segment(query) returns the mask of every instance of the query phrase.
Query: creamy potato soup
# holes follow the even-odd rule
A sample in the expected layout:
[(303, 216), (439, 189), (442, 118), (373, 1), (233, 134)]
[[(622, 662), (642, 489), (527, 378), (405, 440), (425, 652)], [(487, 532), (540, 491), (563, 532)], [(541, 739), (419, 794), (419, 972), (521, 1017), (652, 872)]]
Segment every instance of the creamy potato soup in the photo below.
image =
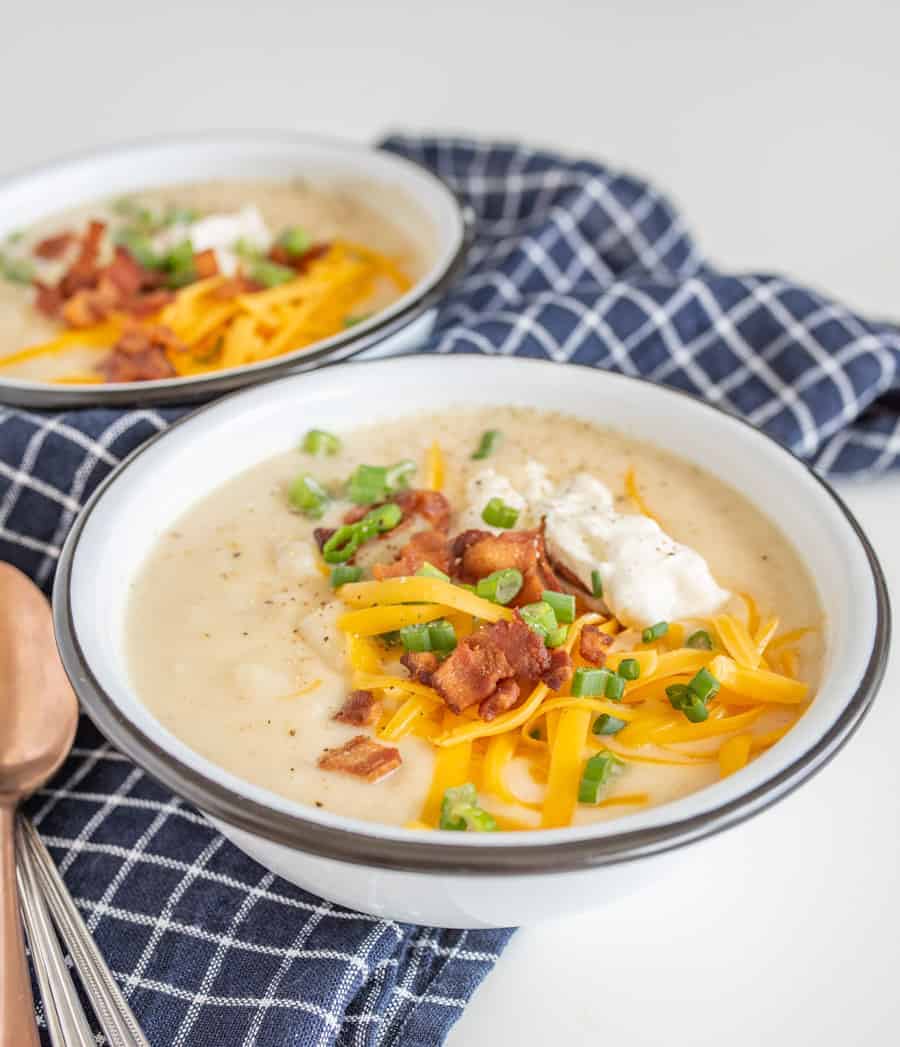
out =
[(233, 479), (190, 510), (158, 542), (133, 587), (127, 625), (128, 653), (136, 691), (161, 723), (198, 752), (234, 774), (295, 801), (366, 820), (442, 830), (491, 831), (564, 826), (617, 817), (683, 796), (740, 770), (790, 730), (814, 695), (822, 659), (822, 613), (799, 557), (769, 520), (725, 484), (655, 447), (562, 415), (500, 407), (422, 415), (349, 432), (298, 431), (298, 446)]
[(436, 248), (430, 222), (401, 192), (358, 182), (327, 186), (296, 180), (287, 182), (227, 181), (169, 187), (87, 205), (0, 239), (0, 375), (43, 381), (77, 383), (122, 382), (185, 377), (258, 362), (310, 345), (341, 332), (391, 304), (425, 273)]

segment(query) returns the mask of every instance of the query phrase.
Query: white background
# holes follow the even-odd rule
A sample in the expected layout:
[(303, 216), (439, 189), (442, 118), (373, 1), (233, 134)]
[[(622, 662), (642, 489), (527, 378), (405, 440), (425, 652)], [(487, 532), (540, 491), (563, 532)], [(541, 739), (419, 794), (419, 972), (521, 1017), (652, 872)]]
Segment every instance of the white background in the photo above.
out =
[[(900, 317), (900, 138), (898, 134), (900, 6), (887, 0), (841, 3), (626, 0), (605, 4), (564, 0), (435, 4), (414, 0), (359, 3), (196, 0), (10, 2), (0, 37), (1, 175), (88, 146), (160, 132), (256, 127), (307, 130), (366, 140), (387, 129), (440, 129), (522, 139), (589, 154), (650, 177), (682, 206), (708, 257), (729, 268), (787, 272), (874, 315)], [(694, 848), (665, 882), (587, 917), (521, 931), (450, 1036), (453, 1047), (507, 1044), (724, 1045), (894, 1045), (900, 1040), (900, 804), (900, 674), (895, 657), (876, 708), (848, 747), (813, 783), (754, 822)], [(900, 477), (843, 491), (874, 541), (893, 587), (899, 594)]]

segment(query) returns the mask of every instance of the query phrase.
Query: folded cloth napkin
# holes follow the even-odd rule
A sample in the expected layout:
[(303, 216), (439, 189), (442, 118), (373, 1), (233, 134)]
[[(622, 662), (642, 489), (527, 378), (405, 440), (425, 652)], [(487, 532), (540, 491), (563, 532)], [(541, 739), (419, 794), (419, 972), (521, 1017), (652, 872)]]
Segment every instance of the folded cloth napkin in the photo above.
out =
[[(890, 324), (867, 321), (838, 304), (779, 277), (721, 275), (705, 264), (678, 214), (651, 186), (604, 167), (520, 147), (450, 139), (393, 137), (383, 144), (440, 174), (473, 210), (478, 224), (466, 272), (441, 305), (425, 351), (515, 354), (602, 367), (676, 386), (741, 414), (827, 473), (865, 475), (895, 469), (900, 461), (900, 331)], [(85, 721), (70, 761), (29, 810), (154, 1045), (438, 1044), (509, 938), (510, 931), (457, 932), (404, 926), (346, 911), (281, 882), (225, 842), (198, 814), (159, 787), (116, 752)], [(183, 409), (91, 410), (50, 413), (0, 408), (0, 554), (49, 588), (58, 552), (75, 515), (101, 479), (129, 452), (183, 413)]]

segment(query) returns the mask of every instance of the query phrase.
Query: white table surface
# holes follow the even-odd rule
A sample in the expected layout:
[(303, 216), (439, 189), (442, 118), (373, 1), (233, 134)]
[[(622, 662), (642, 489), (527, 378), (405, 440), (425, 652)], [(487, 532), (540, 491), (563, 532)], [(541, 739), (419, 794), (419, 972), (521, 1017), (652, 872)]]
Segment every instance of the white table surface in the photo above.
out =
[[(154, 133), (216, 128), (290, 128), (368, 140), (387, 127), (444, 129), (525, 139), (591, 155), (650, 176), (681, 204), (709, 257), (729, 268), (787, 272), (875, 315), (900, 315), (900, 234), (897, 46), (900, 6), (879, 0), (817, 3), (633, 0), (593, 5), (573, 0), (462, 0), (441, 7), (415, 0), (241, 3), (163, 0), (139, 5), (110, 0), (10, 5), (0, 37), (0, 96), (4, 115), (0, 175), (75, 149)], [(585, 917), (520, 931), (451, 1034), (451, 1047), (606, 1043), (624, 1047), (644, 1045), (892, 1045), (900, 1041), (900, 831), (900, 666), (895, 655), (874, 710), (850, 744), (823, 773), (775, 809), (731, 832), (699, 845), (667, 881)], [(874, 542), (895, 595), (900, 593), (900, 477), (841, 489)]]

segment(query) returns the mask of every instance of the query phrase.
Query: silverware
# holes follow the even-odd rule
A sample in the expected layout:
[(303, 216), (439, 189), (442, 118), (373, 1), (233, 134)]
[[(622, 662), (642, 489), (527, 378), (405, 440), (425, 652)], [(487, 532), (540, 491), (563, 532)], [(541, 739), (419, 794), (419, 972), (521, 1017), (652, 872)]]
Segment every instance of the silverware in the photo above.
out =
[(96, 1043), (65, 961), (32, 863), (20, 849), (17, 873), (21, 906), (26, 933), (39, 986), (49, 1033), (54, 1047), (96, 1047)]
[(20, 816), (18, 823), (19, 854), (23, 865), (27, 866), (44, 897), (61, 936), (69, 949), (99, 1023), (111, 1047), (149, 1047), (137, 1021), (78, 911), (50, 855), (37, 832), (27, 819)]

